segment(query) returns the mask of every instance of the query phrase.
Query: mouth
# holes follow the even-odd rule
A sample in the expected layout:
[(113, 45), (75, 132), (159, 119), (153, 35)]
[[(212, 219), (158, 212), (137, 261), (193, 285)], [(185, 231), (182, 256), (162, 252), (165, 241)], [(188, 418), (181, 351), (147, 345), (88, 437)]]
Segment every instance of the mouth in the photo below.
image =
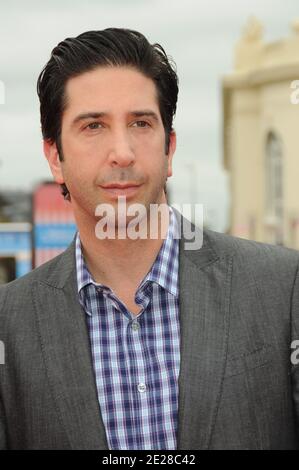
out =
[(138, 185), (134, 183), (129, 183), (123, 184), (114, 183), (104, 186), (100, 186), (105, 192), (107, 194), (111, 196), (112, 197), (124, 196), (129, 197), (134, 195), (138, 192), (139, 188), (143, 185)]

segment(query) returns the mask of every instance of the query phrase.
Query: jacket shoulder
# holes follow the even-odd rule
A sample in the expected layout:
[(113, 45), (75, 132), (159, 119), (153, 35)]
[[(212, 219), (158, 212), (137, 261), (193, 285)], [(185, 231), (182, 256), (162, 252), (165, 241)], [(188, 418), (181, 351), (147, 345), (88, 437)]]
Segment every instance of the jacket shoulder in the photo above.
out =
[(1, 286), (0, 287), (0, 313), (8, 298), (13, 301), (20, 300), (26, 296), (31, 290), (33, 283), (39, 282), (52, 285), (54, 287), (62, 287), (71, 272), (75, 267), (75, 262), (74, 241), (66, 250), (54, 258), (21, 277)]
[(257, 267), (257, 266), (266, 264), (270, 266), (279, 266), (280, 268), (290, 266), (297, 267), (299, 262), (299, 253), (297, 250), (285, 247), (244, 239), (229, 235), (208, 230), (204, 230), (204, 236), (212, 247), (219, 257), (231, 256), (235, 259)]

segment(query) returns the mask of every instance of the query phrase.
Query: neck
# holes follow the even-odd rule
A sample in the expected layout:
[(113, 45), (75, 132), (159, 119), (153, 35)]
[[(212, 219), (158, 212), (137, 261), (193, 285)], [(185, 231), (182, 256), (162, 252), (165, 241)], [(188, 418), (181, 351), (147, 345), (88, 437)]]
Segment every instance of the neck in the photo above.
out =
[[(77, 217), (76, 219), (79, 231), (83, 255), (88, 268), (92, 276), (96, 282), (106, 285), (113, 289), (120, 285), (129, 288), (137, 287), (148, 272), (155, 260), (166, 237), (169, 224), (168, 216), (166, 220), (162, 215), (159, 219), (158, 230), (155, 238), (150, 237), (149, 225), (146, 226), (147, 238), (141, 238), (133, 239), (127, 236), (125, 239), (118, 239), (118, 231), (115, 232), (115, 238), (97, 239), (95, 231), (95, 227), (98, 220), (91, 220), (85, 217)], [(147, 219), (149, 222), (149, 213)]]

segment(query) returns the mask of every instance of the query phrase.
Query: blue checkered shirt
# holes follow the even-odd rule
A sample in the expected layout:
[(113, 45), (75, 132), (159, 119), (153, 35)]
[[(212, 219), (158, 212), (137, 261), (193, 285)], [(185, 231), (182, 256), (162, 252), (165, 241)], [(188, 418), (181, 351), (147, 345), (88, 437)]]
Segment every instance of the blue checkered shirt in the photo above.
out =
[(179, 293), (178, 278), (179, 244), (175, 234), (178, 229), (175, 215), (169, 205), (170, 219), (167, 235), (152, 267), (140, 284), (135, 295), (135, 302), (143, 308), (137, 316), (132, 314), (109, 287), (95, 282), (88, 270), (82, 254), (79, 234), (76, 235), (76, 262), (79, 300), (86, 314), (99, 403), (108, 443), (110, 450), (175, 450), (177, 446), (178, 406), (178, 379), (180, 364)]

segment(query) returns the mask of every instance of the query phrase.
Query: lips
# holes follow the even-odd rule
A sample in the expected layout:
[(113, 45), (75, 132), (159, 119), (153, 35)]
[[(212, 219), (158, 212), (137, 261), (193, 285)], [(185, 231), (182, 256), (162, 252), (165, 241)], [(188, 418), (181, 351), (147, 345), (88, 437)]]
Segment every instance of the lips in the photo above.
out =
[(105, 192), (108, 195), (113, 198), (117, 198), (119, 196), (124, 196), (128, 197), (132, 196), (137, 193), (141, 185), (141, 184), (137, 185), (136, 183), (128, 183), (122, 184), (116, 183), (112, 183), (108, 185), (102, 186), (101, 187)]
[(120, 184), (118, 183), (111, 183), (111, 184), (103, 186), (101, 186), (102, 188), (107, 189), (117, 188), (118, 189), (124, 189), (134, 187), (139, 187), (140, 185), (141, 184), (131, 183)]

